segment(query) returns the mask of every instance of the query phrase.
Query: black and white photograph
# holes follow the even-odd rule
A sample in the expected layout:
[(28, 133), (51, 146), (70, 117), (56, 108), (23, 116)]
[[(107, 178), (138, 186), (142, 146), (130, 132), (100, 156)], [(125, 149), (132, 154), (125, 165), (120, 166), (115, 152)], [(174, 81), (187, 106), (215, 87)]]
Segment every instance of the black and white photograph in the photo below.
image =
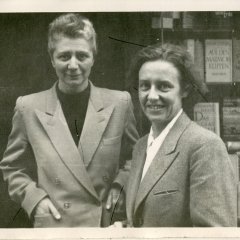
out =
[[(75, 9), (35, 10), (25, 11), (21, 7), (18, 11), (0, 10), (0, 127), (0, 227), (6, 234), (3, 239), (15, 239), (20, 232), (21, 239), (69, 239), (87, 238), (89, 233), (100, 230), (93, 238), (157, 238), (153, 231), (162, 233), (161, 237), (189, 237), (196, 229), (201, 229), (199, 237), (238, 237), (240, 224), (239, 166), (240, 148), (240, 4), (239, 8), (213, 9), (170, 9), (121, 10)], [(73, 235), (76, 230), (84, 235)], [(67, 231), (61, 235), (63, 228)], [(220, 230), (214, 234), (214, 229)], [(185, 233), (180, 231), (188, 229)]]

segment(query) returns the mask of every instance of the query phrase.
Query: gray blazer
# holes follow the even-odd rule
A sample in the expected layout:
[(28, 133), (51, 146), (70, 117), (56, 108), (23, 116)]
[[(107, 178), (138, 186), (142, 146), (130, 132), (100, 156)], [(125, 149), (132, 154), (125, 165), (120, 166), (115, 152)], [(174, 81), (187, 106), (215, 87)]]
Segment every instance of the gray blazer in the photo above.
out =
[(57, 96), (55, 87), (43, 92), (20, 97), (17, 102), (13, 119), (13, 127), (9, 138), (8, 145), (1, 163), (4, 179), (8, 181), (9, 193), (12, 199), (21, 204), (30, 216), (34, 208), (42, 198), (48, 196), (62, 215), (61, 221), (55, 221), (51, 214), (35, 215), (34, 227), (76, 227), (80, 226), (95, 227), (101, 226), (101, 218), (107, 226), (110, 222), (110, 216), (105, 209), (105, 202), (112, 184), (117, 183), (125, 187), (128, 178), (130, 162), (125, 159), (131, 159), (132, 147), (135, 143), (138, 136), (136, 129), (130, 95), (126, 92), (115, 91), (96, 87), (91, 84), (91, 91), (85, 120), (80, 140), (78, 146), (74, 143)]
[(141, 227), (189, 227), (194, 226), (198, 227), (221, 226), (237, 226), (237, 183), (233, 168), (224, 144), (218, 136), (193, 122), (183, 113), (179, 118), (167, 136), (163, 144), (157, 153), (151, 165), (142, 182), (140, 183), (143, 168), (146, 157), (147, 136), (140, 139), (134, 148), (132, 165), (127, 193), (127, 210), (128, 222), (130, 226)]

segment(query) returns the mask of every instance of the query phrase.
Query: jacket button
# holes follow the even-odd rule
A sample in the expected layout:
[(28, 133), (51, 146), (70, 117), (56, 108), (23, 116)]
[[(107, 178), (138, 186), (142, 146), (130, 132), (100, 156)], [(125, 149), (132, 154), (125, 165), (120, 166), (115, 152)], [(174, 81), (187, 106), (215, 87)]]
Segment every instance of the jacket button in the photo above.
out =
[(55, 178), (54, 182), (56, 185), (60, 185), (61, 182), (59, 178)]
[(64, 204), (64, 208), (67, 209), (71, 207), (71, 203), (69, 202), (65, 202)]
[(102, 178), (104, 182), (109, 182), (109, 180), (108, 176), (104, 175)]

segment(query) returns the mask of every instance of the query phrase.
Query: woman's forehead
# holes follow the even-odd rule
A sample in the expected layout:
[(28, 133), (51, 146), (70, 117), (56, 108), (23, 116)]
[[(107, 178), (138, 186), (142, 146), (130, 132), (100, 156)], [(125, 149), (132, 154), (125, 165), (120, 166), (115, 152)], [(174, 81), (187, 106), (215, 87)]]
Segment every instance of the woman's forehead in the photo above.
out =
[(59, 47), (59, 46), (67, 48), (76, 47), (74, 48), (81, 47), (86, 48), (88, 50), (93, 50), (93, 45), (92, 41), (89, 40), (84, 37), (80, 36), (81, 37), (74, 37), (74, 38), (63, 35), (60, 35), (52, 41), (52, 47), (55, 49)]
[(54, 34), (52, 39), (55, 43), (59, 41), (66, 40), (79, 40), (83, 39), (87, 41), (90, 41), (82, 34), (77, 35), (79, 36), (70, 36), (66, 34), (62, 33), (58, 33)]
[(161, 60), (148, 61), (142, 64), (141, 68), (139, 69), (139, 73), (141, 73), (150, 74), (148, 73), (157, 74), (172, 73), (178, 76), (179, 75), (179, 71), (178, 70), (173, 63), (169, 62), (170, 61), (163, 60), (159, 59)]

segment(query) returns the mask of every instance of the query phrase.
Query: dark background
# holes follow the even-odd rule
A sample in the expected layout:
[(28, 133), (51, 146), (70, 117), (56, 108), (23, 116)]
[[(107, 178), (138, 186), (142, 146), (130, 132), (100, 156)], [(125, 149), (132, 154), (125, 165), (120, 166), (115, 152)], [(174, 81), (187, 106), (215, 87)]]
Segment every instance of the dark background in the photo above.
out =
[[(16, 100), (18, 96), (41, 91), (50, 88), (57, 79), (54, 71), (51, 65), (47, 50), (47, 34), (48, 24), (60, 13), (1, 13), (0, 18), (0, 108), (0, 160), (6, 147), (7, 142), (7, 138), (11, 130), (11, 121)], [(133, 99), (140, 135), (147, 133), (149, 129), (149, 125), (147, 121), (143, 116), (138, 105), (137, 90), (129, 87), (126, 75), (132, 56), (140, 49), (145, 46), (159, 42), (163, 39), (163, 34), (165, 41), (180, 42), (184, 39), (191, 38), (204, 40), (206, 38), (232, 38), (233, 34), (233, 29), (237, 28), (235, 20), (231, 19), (231, 24), (223, 30), (210, 30), (208, 22), (201, 29), (175, 30), (177, 31), (168, 30), (152, 29), (151, 24), (152, 16), (161, 13), (141, 12), (130, 13), (82, 13), (93, 22), (98, 38), (98, 53), (90, 78), (95, 85), (114, 89), (130, 91)], [(10, 200), (7, 191), (7, 187), (2, 178), (2, 174), (0, 172), (0, 227), (30, 227), (31, 225), (23, 210), (15, 203)], [(210, 91), (208, 97), (208, 101), (217, 101), (221, 103), (223, 96), (228, 96), (236, 93), (238, 85), (229, 85), (221, 85), (209, 86)], [(193, 105), (198, 101), (204, 101), (199, 94), (194, 93), (184, 105), (184, 109), (191, 118)], [(194, 13), (205, 21), (208, 21), (208, 13)], [(234, 15), (238, 17), (238, 12)]]

